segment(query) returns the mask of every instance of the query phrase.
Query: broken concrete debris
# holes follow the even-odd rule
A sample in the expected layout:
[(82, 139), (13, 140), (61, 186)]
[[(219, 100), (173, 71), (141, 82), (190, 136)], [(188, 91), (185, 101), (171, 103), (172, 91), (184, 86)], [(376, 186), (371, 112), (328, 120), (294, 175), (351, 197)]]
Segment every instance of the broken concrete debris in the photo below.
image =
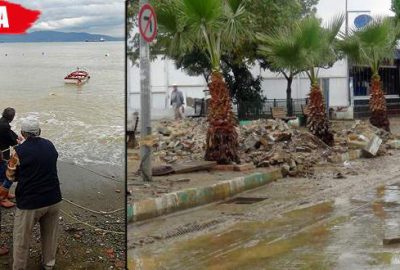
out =
[[(306, 130), (299, 128), (295, 125), (289, 125), (280, 120), (262, 119), (254, 121), (250, 121), (245, 125), (236, 128), (239, 135), (239, 155), (242, 163), (248, 164), (241, 168), (232, 166), (231, 170), (246, 170), (258, 167), (280, 166), (284, 174), (293, 176), (313, 174), (313, 168), (316, 164), (330, 162), (343, 162), (342, 157), (350, 156), (351, 150), (363, 151), (365, 155), (372, 157), (387, 154), (387, 149), (400, 148), (400, 144), (392, 134), (371, 125), (367, 122), (357, 120), (355, 124), (350, 128), (337, 127), (333, 129), (335, 133), (335, 145), (330, 147)], [(153, 140), (154, 158), (161, 163), (177, 166), (179, 164), (190, 161), (200, 161), (204, 160), (206, 133), (208, 126), (206, 119), (202, 118), (186, 119), (182, 121), (173, 121), (165, 120), (157, 122), (154, 128), (155, 132), (152, 136)], [(159, 173), (163, 174), (166, 168), (159, 168)], [(221, 170), (227, 170), (222, 168), (217, 167)]]

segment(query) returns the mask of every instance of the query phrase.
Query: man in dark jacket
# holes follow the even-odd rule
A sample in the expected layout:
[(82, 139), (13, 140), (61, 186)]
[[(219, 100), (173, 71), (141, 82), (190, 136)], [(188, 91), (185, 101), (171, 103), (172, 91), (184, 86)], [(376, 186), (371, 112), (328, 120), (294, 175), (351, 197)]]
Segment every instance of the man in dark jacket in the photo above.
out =
[[(59, 181), (57, 171), (57, 165), (58, 153), (54, 146), (49, 140), (39, 137), (40, 133), (39, 123), (36, 119), (28, 118), (22, 121), (21, 128), (22, 135), (25, 140), (22, 144), (18, 145), (11, 154), (6, 174), (9, 180), (18, 182), (16, 189), (16, 197), (17, 207), (15, 215), (13, 237), (13, 269), (16, 270), (26, 269), (29, 256), (29, 248), (32, 235), (32, 230), (36, 222), (39, 222), (40, 226), (42, 249), (42, 261), (43, 269), (54, 269), (58, 237), (59, 216), (60, 210), (60, 203), (62, 199)], [(0, 196), (7, 193), (2, 186), (0, 190)]]
[[(7, 149), (11, 146), (15, 146), (17, 144), (18, 136), (11, 129), (10, 123), (12, 122), (15, 116), (15, 109), (11, 108), (5, 108), (0, 119), (0, 151), (3, 151)], [(4, 151), (3, 154), (4, 159), (8, 160), (10, 156), (10, 151)]]

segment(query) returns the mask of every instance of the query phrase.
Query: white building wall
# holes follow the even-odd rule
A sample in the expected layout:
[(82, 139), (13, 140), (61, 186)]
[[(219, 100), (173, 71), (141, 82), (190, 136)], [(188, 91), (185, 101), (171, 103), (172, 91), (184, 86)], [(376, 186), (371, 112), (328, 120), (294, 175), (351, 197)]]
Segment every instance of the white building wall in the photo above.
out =
[[(160, 57), (151, 63), (150, 67), (151, 71), (151, 85), (152, 93), (151, 98), (152, 114), (153, 118), (160, 118), (171, 112), (166, 112), (170, 109), (169, 102), (169, 95), (172, 90), (172, 85), (177, 84), (179, 89), (182, 91), (185, 97), (199, 98), (203, 98), (204, 94), (203, 90), (207, 88), (205, 80), (202, 76), (189, 76), (183, 71), (176, 69), (174, 62), (167, 59), (164, 60)], [(138, 67), (132, 66), (130, 61), (128, 61), (128, 69), (127, 73), (128, 81), (128, 117), (132, 112), (140, 110), (140, 71)]]
[[(152, 110), (154, 118), (162, 117), (169, 108), (169, 102), (168, 97), (172, 86), (175, 82), (186, 97), (199, 98), (203, 98), (204, 94), (203, 90), (207, 88), (205, 80), (202, 76), (193, 77), (187, 75), (184, 71), (176, 69), (174, 62), (171, 60), (162, 60), (160, 57), (151, 63)], [(337, 61), (330, 69), (320, 69), (319, 78), (329, 78), (329, 105), (335, 107), (344, 107), (349, 106), (349, 101), (347, 83), (347, 65), (345, 60)], [(254, 76), (261, 76), (263, 79), (262, 84), (263, 94), (269, 99), (286, 99), (286, 80), (281, 74), (273, 73), (268, 70), (264, 71), (257, 65), (252, 68), (252, 72)], [(133, 67), (128, 63), (128, 107), (129, 112), (140, 110), (140, 77), (138, 67)], [(306, 74), (300, 74), (293, 79), (292, 88), (292, 98), (297, 99), (306, 98), (310, 90), (310, 83)]]
[[(347, 65), (345, 60), (337, 61), (330, 69), (320, 69), (319, 76), (321, 79), (325, 78), (329, 78), (329, 106), (334, 107), (342, 107), (349, 106), (349, 101), (347, 83)], [(283, 75), (272, 72), (268, 70), (263, 70), (256, 67), (252, 71), (258, 71), (257, 75), (261, 75), (263, 79), (262, 84), (263, 94), (269, 99), (286, 99), (286, 94), (287, 82)], [(310, 82), (306, 74), (302, 73), (295, 77), (292, 83), (292, 99), (302, 99), (307, 98), (310, 89)]]

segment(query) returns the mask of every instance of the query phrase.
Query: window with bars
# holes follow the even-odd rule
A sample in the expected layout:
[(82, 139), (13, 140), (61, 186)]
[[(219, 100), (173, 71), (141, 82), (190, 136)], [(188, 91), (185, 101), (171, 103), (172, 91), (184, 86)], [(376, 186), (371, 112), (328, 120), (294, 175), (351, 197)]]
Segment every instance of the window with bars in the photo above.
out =
[[(392, 65), (382, 66), (379, 72), (380, 77), (381, 75), (382, 87), (385, 95), (400, 95), (400, 71), (399, 66), (396, 60), (397, 65)], [(353, 66), (350, 72), (350, 75), (353, 79), (354, 97), (368, 96), (370, 93), (370, 82), (372, 74), (371, 69), (366, 66)]]

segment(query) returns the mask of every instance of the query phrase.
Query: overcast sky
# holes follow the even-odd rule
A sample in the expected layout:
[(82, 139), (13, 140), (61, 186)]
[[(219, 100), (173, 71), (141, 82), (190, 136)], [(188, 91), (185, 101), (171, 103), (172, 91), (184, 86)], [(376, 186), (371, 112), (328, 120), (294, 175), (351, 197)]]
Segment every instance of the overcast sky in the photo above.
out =
[[(391, 0), (348, 0), (348, 10), (355, 11), (365, 10), (366, 11), (370, 11), (372, 12), (367, 14), (383, 16), (381, 15), (390, 15), (394, 14), (390, 11), (391, 5)], [(317, 7), (318, 11), (317, 13), (319, 17), (323, 18), (324, 20), (328, 20), (338, 14), (342, 14), (345, 15), (345, 0), (320, 0)], [(349, 13), (349, 27), (354, 27), (353, 21), (356, 16), (362, 13)]]
[(94, 34), (102, 34), (120, 37), (125, 35), (125, 0), (39, 0), (35, 1), (29, 0), (10, 0), (10, 2), (21, 4), (27, 8), (40, 10), (42, 13), (40, 18), (30, 30), (51, 30), (69, 32), (86, 32)]

